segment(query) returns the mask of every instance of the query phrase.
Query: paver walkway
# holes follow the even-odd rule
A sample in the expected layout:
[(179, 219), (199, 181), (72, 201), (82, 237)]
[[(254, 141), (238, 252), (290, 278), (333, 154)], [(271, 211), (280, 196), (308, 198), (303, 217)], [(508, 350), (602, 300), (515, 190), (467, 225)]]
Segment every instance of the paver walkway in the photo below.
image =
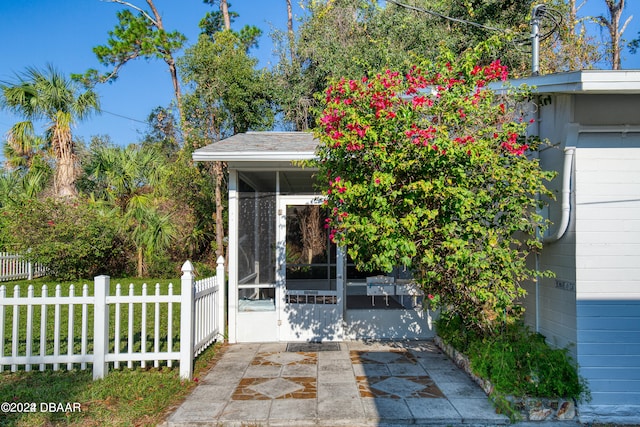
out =
[(220, 359), (182, 405), (167, 419), (166, 426), (208, 425), (219, 426), (299, 426), (309, 425), (328, 426), (441, 425), (477, 425), (492, 426), (508, 424), (507, 417), (496, 413), (488, 398), (478, 386), (430, 341), (410, 342), (371, 343), (357, 342), (325, 343), (320, 345), (276, 343), (258, 344), (236, 344), (228, 346)]

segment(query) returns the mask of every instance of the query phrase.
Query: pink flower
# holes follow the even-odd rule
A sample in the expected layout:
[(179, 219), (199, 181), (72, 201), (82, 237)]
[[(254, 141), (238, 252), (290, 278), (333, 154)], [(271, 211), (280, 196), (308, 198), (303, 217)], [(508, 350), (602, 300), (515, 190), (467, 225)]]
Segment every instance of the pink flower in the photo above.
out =
[(423, 106), (427, 101), (427, 98), (424, 96), (417, 96), (412, 99), (412, 104), (414, 108)]
[(366, 132), (369, 128), (369, 126), (364, 126), (364, 127), (359, 124), (353, 124), (351, 123), (346, 125), (346, 128), (351, 131), (356, 133), (357, 134), (359, 138), (363, 138), (366, 134)]
[(338, 131), (334, 131), (330, 136), (332, 139), (337, 140), (343, 137), (344, 135), (344, 134)]

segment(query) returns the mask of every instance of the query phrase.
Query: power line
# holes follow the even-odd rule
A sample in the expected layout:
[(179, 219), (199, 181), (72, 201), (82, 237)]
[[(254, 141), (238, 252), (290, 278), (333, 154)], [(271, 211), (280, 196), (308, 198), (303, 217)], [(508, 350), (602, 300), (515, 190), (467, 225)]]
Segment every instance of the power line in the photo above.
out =
[(405, 4), (394, 0), (385, 0), (389, 3), (392, 3), (398, 6), (408, 9), (429, 14), (443, 19), (451, 21), (474, 26), (480, 28), (492, 31), (495, 31), (503, 33), (508, 33), (508, 30), (487, 26), (479, 23), (458, 18), (451, 17), (434, 11)]
[[(473, 26), (479, 28), (491, 31), (499, 32), (505, 34), (514, 34), (507, 29), (503, 29), (484, 25), (479, 23), (458, 18), (451, 17), (435, 11), (409, 5), (393, 0), (385, 0), (388, 2), (404, 8), (432, 15), (450, 21)], [(557, 32), (563, 21), (562, 13), (550, 7), (546, 7), (543, 17), (549, 18), (553, 22), (553, 27), (546, 32), (540, 35), (540, 39), (542, 42), (555, 33), (556, 40), (559, 36)], [(511, 41), (517, 49), (517, 45), (526, 45), (531, 44), (531, 36), (525, 38)]]
[(118, 117), (123, 118), (129, 120), (147, 125), (149, 124), (148, 122), (139, 120), (137, 119), (126, 116), (108, 111), (104, 110), (100, 110), (100, 112), (105, 113)]

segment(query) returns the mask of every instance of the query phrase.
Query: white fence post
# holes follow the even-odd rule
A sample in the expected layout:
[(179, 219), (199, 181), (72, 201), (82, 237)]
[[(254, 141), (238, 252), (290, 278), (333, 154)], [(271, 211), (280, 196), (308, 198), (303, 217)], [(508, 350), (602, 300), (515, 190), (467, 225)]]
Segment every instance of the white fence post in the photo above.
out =
[(223, 256), (219, 256), (217, 260), (216, 279), (218, 286), (218, 306), (216, 307), (218, 319), (218, 332), (224, 341), (226, 329), (226, 288), (225, 268), (224, 264), (225, 260)]
[(181, 278), (181, 302), (180, 306), (181, 313), (180, 336), (180, 377), (184, 379), (191, 380), (193, 371), (194, 323), (194, 281), (193, 266), (188, 259), (182, 267), (183, 274)]
[(110, 277), (105, 275), (94, 277), (94, 293), (95, 297), (94, 308), (94, 345), (93, 380), (104, 378), (107, 371), (106, 354), (109, 348), (109, 313), (107, 307), (106, 300), (110, 290)]

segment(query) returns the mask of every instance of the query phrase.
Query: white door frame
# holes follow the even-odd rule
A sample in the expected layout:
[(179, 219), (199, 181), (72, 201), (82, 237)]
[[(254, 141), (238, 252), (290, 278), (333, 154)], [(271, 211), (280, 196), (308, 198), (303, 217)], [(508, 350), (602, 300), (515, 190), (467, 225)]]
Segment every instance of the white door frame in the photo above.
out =
[[(303, 303), (291, 304), (287, 299), (286, 276), (286, 214), (288, 205), (321, 205), (323, 201), (318, 195), (279, 195), (277, 203), (276, 254), (277, 263), (276, 274), (276, 309), (278, 313), (278, 333), (279, 341), (300, 341), (321, 340), (342, 341), (344, 334), (343, 330), (344, 314), (344, 278), (345, 258), (343, 249), (338, 246), (336, 256), (336, 290), (324, 292), (303, 291), (299, 293), (301, 298), (314, 298), (325, 295), (331, 298), (335, 296), (335, 304), (307, 304)], [(316, 322), (328, 322), (321, 327), (311, 330), (297, 328), (295, 316), (291, 310), (293, 306), (297, 307), (300, 320), (310, 321), (309, 317), (315, 317)]]

